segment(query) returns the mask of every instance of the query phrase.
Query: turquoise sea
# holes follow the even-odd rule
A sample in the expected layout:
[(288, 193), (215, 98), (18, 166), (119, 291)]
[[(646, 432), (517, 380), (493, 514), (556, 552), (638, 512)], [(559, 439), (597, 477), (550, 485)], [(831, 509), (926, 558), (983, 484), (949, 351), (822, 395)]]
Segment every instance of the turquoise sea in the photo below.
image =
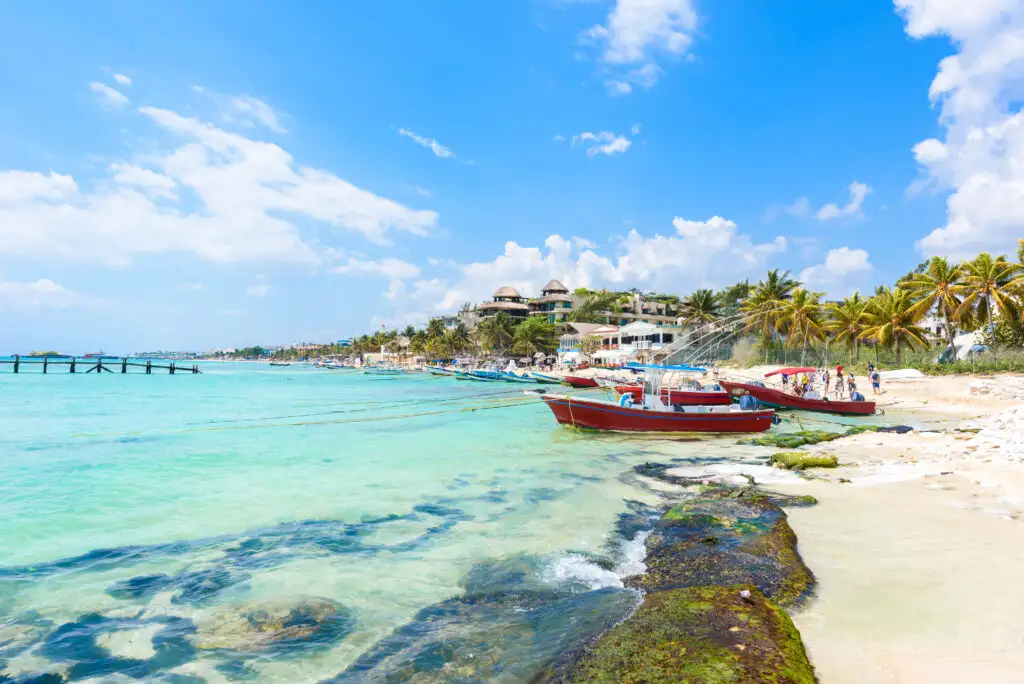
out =
[[(206, 681), (315, 682), (337, 677), (336, 681), (477, 681), (471, 672), (455, 669), (448, 648), (477, 649), (480, 658), (505, 659), (491, 669), (500, 681), (522, 681), (535, 667), (627, 613), (637, 598), (622, 587), (621, 577), (641, 570), (644, 505), (658, 502), (654, 492), (638, 483), (631, 467), (649, 460), (701, 464), (755, 462), (763, 450), (737, 446), (735, 437), (661, 438), (601, 435), (558, 428), (545, 405), (523, 395), (521, 385), (464, 382), (424, 375), (391, 378), (318, 368), (203, 363), (204, 375), (0, 374), (0, 473), (0, 681)], [(527, 586), (548, 592), (547, 613), (513, 614), (492, 598)], [(41, 673), (58, 673), (62, 679), (30, 679)]]

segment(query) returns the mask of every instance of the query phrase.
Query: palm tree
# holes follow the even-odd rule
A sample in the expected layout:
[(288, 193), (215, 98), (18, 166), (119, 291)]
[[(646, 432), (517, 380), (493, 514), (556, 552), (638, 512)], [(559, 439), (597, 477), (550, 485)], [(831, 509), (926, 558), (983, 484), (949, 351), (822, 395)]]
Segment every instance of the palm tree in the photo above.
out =
[(923, 269), (919, 269), (900, 281), (900, 286), (908, 290), (911, 297), (917, 300), (923, 316), (934, 309), (944, 318), (949, 347), (953, 348), (955, 361), (955, 330), (953, 325), (957, 320), (957, 313), (963, 301), (962, 297), (967, 287), (965, 283), (965, 269), (960, 265), (951, 265), (944, 257), (933, 257)]
[(754, 286), (753, 291), (743, 303), (742, 310), (748, 313), (748, 328), (757, 327), (764, 335), (769, 335), (774, 327), (778, 318), (778, 312), (783, 303), (791, 297), (796, 289), (800, 286), (799, 282), (791, 278), (788, 270), (783, 272), (778, 269), (769, 271), (767, 278)]
[(859, 361), (859, 351), (860, 335), (868, 324), (868, 317), (866, 310), (868, 302), (861, 297), (858, 291), (851, 296), (846, 298), (839, 304), (834, 303), (827, 306), (828, 319), (824, 325), (825, 330), (832, 334), (837, 342), (844, 342), (854, 351), (855, 359)]
[(702, 324), (712, 323), (719, 318), (719, 303), (713, 291), (709, 289), (699, 289), (683, 301), (681, 312), (684, 318), (683, 326), (695, 321)]
[(485, 348), (499, 353), (507, 349), (513, 338), (515, 324), (506, 312), (501, 311), (481, 322), (477, 329), (480, 345)]
[(1014, 295), (1024, 286), (1024, 266), (1008, 261), (1002, 256), (994, 258), (988, 253), (981, 253), (974, 260), (963, 264), (964, 274), (963, 280), (965, 295), (956, 312), (956, 317), (972, 314), (987, 322), (989, 331), (993, 331), (993, 309), (1010, 312), (1015, 311)]
[(532, 317), (521, 323), (516, 328), (514, 334), (514, 344), (513, 348), (517, 353), (531, 356), (539, 351), (547, 353), (553, 351), (557, 346), (558, 331), (556, 327), (543, 317)]
[(901, 354), (903, 345), (913, 349), (916, 345), (926, 349), (929, 345), (925, 337), (925, 330), (917, 325), (923, 314), (912, 298), (909, 291), (899, 287), (892, 289), (885, 287), (880, 293), (869, 301), (866, 310), (868, 325), (860, 334), (860, 339), (873, 340), (877, 343), (894, 348), (897, 365), (901, 362)]
[(801, 345), (802, 350), (801, 357), (802, 362), (809, 341), (823, 339), (822, 320), (822, 310), (819, 301), (820, 295), (802, 288), (796, 288), (792, 293), (791, 297), (782, 301), (776, 312), (775, 329), (781, 334), (785, 335), (787, 343), (792, 346)]
[(458, 322), (456, 326), (447, 330), (444, 334), (444, 340), (447, 347), (450, 351), (452, 357), (456, 356), (458, 352), (466, 348), (470, 342), (470, 335), (468, 330), (462, 322)]
[(1024, 264), (1024, 239), (1018, 239), (1017, 251), (1017, 255), (1018, 263)]
[(607, 316), (604, 312), (611, 310), (618, 306), (619, 294), (602, 290), (587, 295), (586, 299), (580, 306), (575, 308), (567, 317), (567, 322), (605, 323)]

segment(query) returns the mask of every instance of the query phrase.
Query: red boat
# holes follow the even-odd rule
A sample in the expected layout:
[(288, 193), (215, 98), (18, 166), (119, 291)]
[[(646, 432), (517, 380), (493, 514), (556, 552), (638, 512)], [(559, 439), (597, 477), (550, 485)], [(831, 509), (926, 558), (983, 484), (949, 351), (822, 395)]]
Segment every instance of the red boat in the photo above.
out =
[[(671, 405), (693, 406), (712, 405), (729, 405), (731, 401), (731, 396), (727, 390), (703, 390), (661, 389), (661, 397), (668, 400)], [(638, 404), (642, 400), (643, 390), (641, 385), (617, 385), (614, 390), (621, 395), (629, 393)]]
[(576, 388), (589, 388), (598, 387), (599, 385), (598, 380), (591, 378), (587, 378), (576, 376), (564, 376), (563, 381), (567, 384)]
[(801, 397), (779, 390), (770, 388), (757, 384), (723, 381), (718, 383), (736, 397), (748, 394), (760, 400), (762, 404), (770, 407), (802, 410), (845, 415), (874, 415), (876, 411), (876, 403), (866, 401), (835, 401), (827, 399), (817, 399)]
[(775, 414), (772, 410), (744, 410), (731, 406), (696, 406), (653, 408), (642, 406), (620, 405), (613, 402), (562, 395), (546, 394), (541, 397), (554, 414), (560, 424), (589, 429), (626, 432), (664, 432), (749, 433), (767, 431), (774, 422)]

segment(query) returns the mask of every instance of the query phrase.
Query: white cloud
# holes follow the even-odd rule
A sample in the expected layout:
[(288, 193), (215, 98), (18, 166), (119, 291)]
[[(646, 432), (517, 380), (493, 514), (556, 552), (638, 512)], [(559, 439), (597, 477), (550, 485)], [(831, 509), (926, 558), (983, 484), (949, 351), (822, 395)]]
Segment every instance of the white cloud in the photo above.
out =
[(390, 278), (401, 279), (407, 279), (416, 277), (420, 275), (420, 268), (413, 264), (396, 258), (387, 257), (377, 261), (351, 258), (346, 263), (332, 269), (335, 273), (346, 274), (378, 275)]
[(554, 136), (553, 140), (556, 142), (563, 142), (566, 140), (565, 136), (559, 134)]
[(699, 287), (718, 287), (742, 278), (760, 276), (769, 259), (787, 249), (786, 239), (780, 237), (769, 243), (754, 243), (749, 236), (738, 232), (735, 222), (718, 217), (705, 221), (673, 220), (673, 234), (645, 237), (634, 229), (614, 246), (611, 256), (598, 253), (591, 242), (578, 238), (566, 239), (558, 235), (549, 236), (542, 247), (524, 247), (512, 241), (506, 243), (502, 254), (489, 261), (451, 265), (458, 275), (454, 280), (437, 279), (416, 281), (398, 299), (394, 320), (418, 322), (436, 314), (456, 311), (463, 303), (485, 301), (500, 286), (511, 285), (525, 295), (538, 293), (541, 287), (553, 277), (571, 287), (638, 287), (684, 293)]
[(414, 186), (412, 189), (414, 193), (422, 197), (428, 197), (428, 198), (432, 196), (432, 192), (429, 190), (419, 186)]
[(866, 284), (866, 279), (873, 273), (873, 266), (870, 262), (868, 253), (862, 249), (852, 249), (845, 247), (830, 250), (822, 264), (809, 267), (801, 272), (798, 279), (812, 290), (822, 290), (830, 297), (834, 298), (848, 294), (851, 290)]
[(662, 71), (654, 58), (661, 53), (676, 58), (684, 54), (690, 46), (698, 24), (698, 17), (691, 0), (618, 0), (608, 15), (605, 24), (593, 26), (583, 34), (582, 40), (603, 46), (602, 61), (613, 67), (629, 67), (625, 73), (604, 83), (612, 95), (631, 93), (634, 84), (648, 89), (655, 84)]
[[(137, 255), (167, 252), (186, 252), (214, 262), (281, 262), (318, 263), (321, 254), (305, 241), (294, 219), (360, 233), (370, 241), (387, 245), (390, 232), (426, 235), (437, 227), (437, 214), (432, 211), (416, 211), (355, 186), (327, 171), (296, 166), (291, 155), (279, 146), (241, 136), (168, 110), (144, 107), (139, 111), (159, 128), (181, 139), (180, 147), (139, 161), (139, 166), (115, 164), (109, 171), (111, 183), (98, 182), (92, 192), (80, 192), (71, 176), (18, 171), (0, 172), (0, 254), (35, 260), (59, 259), (99, 261), (122, 266)], [(154, 202), (154, 193), (167, 193), (172, 187), (164, 178), (189, 191), (187, 200)]]
[(227, 95), (208, 90), (200, 86), (192, 86), (193, 91), (212, 100), (218, 108), (221, 119), (227, 123), (238, 124), (249, 127), (260, 124), (271, 130), (280, 133), (286, 133), (287, 129), (281, 124), (279, 113), (263, 100), (247, 94), (235, 95)]
[(399, 128), (399, 135), (408, 137), (420, 145), (431, 150), (437, 157), (444, 158), (455, 157), (455, 154), (449, 149), (434, 139), (421, 136), (410, 130), (405, 128)]
[(255, 298), (261, 298), (266, 296), (271, 289), (269, 285), (264, 282), (259, 282), (249, 286), (246, 290), (246, 295)]
[(640, 134), (642, 129), (642, 125), (640, 124), (634, 124), (631, 129), (631, 132), (634, 137), (639, 135)]
[[(872, 191), (871, 186), (855, 181), (849, 185), (850, 199), (846, 206), (840, 207), (836, 203), (831, 203), (824, 206), (817, 212), (817, 218), (823, 221), (846, 217), (859, 215), (863, 204), (866, 198)], [(801, 210), (807, 208), (798, 201)]]
[(588, 156), (595, 156), (601, 154), (611, 156), (617, 153), (626, 153), (633, 142), (625, 136), (606, 131), (597, 133), (589, 132), (584, 132), (572, 137), (572, 145), (579, 143), (593, 143), (586, 146), (586, 152)]
[(609, 95), (613, 96), (613, 97), (632, 93), (633, 88), (629, 82), (618, 80), (605, 81), (605, 85), (608, 90)]
[(91, 82), (89, 85), (90, 90), (97, 95), (102, 105), (109, 107), (119, 107), (128, 103), (128, 98), (118, 91), (100, 82)]
[(135, 187), (152, 196), (170, 198), (176, 198), (176, 183), (171, 177), (132, 164), (116, 163), (109, 166), (109, 171), (113, 173), (112, 179), (115, 183), (127, 186)]
[(114, 73), (113, 76), (114, 80), (119, 84), (123, 86), (131, 86), (133, 82), (131, 78), (126, 75), (118, 73)]
[(71, 176), (58, 174), (51, 171), (46, 174), (35, 172), (13, 171), (0, 172), (0, 205), (25, 201), (44, 199), (60, 199), (74, 195), (78, 190), (77, 184)]
[(948, 36), (957, 52), (941, 60), (929, 92), (932, 102), (941, 106), (940, 122), (945, 128), (944, 140), (928, 139), (915, 146), (913, 151), (923, 176), (911, 186), (915, 189), (932, 188), (953, 190), (947, 201), (946, 223), (917, 242), (922, 254), (965, 258), (984, 250), (1000, 253), (1012, 250), (1024, 224), (1024, 164), (1024, 117), (1019, 104), (1024, 97), (1024, 4), (1018, 0), (976, 0), (970, 3), (953, 0), (895, 0), (895, 7), (907, 22), (906, 32), (913, 37)]
[(89, 302), (89, 300), (47, 278), (42, 278), (32, 282), (8, 282), (0, 281), (0, 306), (12, 309), (58, 308), (65, 308)]

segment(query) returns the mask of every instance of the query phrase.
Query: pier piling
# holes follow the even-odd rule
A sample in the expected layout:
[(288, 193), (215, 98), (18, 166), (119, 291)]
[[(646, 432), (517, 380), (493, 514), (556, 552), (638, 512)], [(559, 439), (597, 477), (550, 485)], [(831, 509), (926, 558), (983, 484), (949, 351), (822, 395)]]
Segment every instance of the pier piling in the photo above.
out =
[[(80, 366), (84, 366), (82, 372), (100, 375), (104, 373), (113, 374), (117, 373), (116, 362), (105, 364), (103, 358), (51, 357), (45, 356), (22, 358), (19, 354), (6, 359), (0, 358), (0, 371), (9, 364), (13, 373), (21, 373), (25, 371), (24, 366), (38, 366), (43, 374), (49, 374), (54, 367), (67, 366), (70, 373), (80, 372)], [(204, 374), (198, 364), (180, 365), (172, 361), (166, 365), (156, 364), (150, 359), (133, 361), (126, 357), (120, 357), (120, 374), (129, 374), (131, 368), (139, 368), (148, 376), (155, 370), (166, 371), (171, 375), (181, 372), (195, 375)]]

